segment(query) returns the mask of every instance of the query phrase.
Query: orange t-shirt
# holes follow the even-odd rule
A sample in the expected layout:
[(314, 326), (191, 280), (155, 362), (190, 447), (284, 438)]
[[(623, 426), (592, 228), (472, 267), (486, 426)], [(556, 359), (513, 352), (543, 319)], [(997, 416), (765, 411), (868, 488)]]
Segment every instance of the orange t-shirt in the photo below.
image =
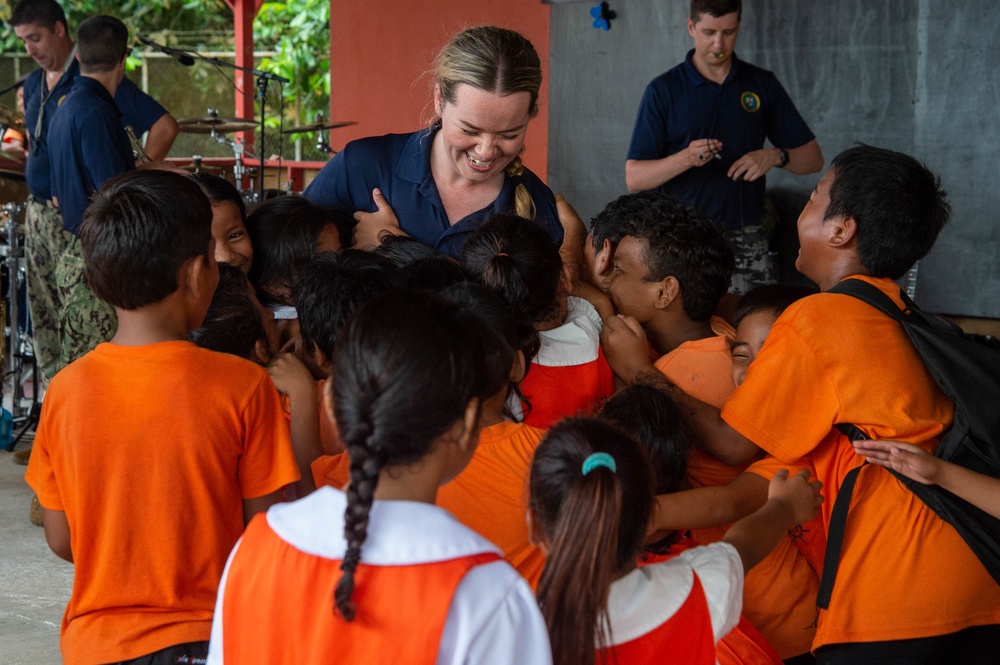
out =
[[(819, 583), (817, 574), (800, 554), (791, 538), (782, 538), (773, 551), (746, 574), (744, 592), (744, 613), (749, 620), (767, 639), (783, 659), (808, 652), (813, 638), (815, 618), (815, 599)], [(736, 331), (720, 317), (712, 317), (712, 327), (715, 336), (684, 343), (658, 360), (654, 366), (681, 389), (699, 400), (720, 408), (735, 388), (732, 376), (731, 344)], [(747, 468), (730, 466), (694, 447), (689, 457), (688, 480), (693, 488), (727, 484)], [(722, 540), (728, 525), (691, 531), (692, 538), (701, 545)]]
[(540, 549), (529, 542), (526, 518), (528, 503), (527, 482), (534, 453), (545, 431), (526, 425), (506, 421), (482, 429), (478, 446), (468, 466), (453, 480), (439, 489), (436, 503), (451, 513), (462, 523), (499, 546), (508, 562), (535, 588), (541, 575), (545, 559)]
[[(544, 566), (544, 556), (539, 548), (529, 542), (526, 515), (528, 499), (527, 481), (534, 452), (545, 432), (530, 426), (506, 421), (481, 430), (479, 444), (468, 466), (453, 480), (439, 489), (436, 504), (451, 513), (463, 524), (499, 546), (507, 561), (535, 588)], [(312, 469), (317, 487), (325, 485), (341, 488), (349, 481), (350, 462), (347, 453), (324, 456), (313, 462)]]
[[(654, 363), (655, 367), (680, 389), (699, 400), (720, 408), (735, 388), (732, 375), (731, 345), (736, 331), (720, 317), (712, 317), (711, 324), (714, 336), (686, 342), (661, 357)], [(730, 466), (696, 448), (692, 448), (689, 456), (687, 477), (693, 488), (724, 485), (740, 474), (744, 468)], [(721, 540), (726, 528), (721, 526), (715, 528), (698, 530), (691, 535), (703, 545)]]
[[(934, 450), (942, 430), (952, 422), (953, 406), (935, 384), (898, 323), (859, 300), (847, 295), (820, 293), (791, 304), (774, 325), (761, 352), (723, 410), (722, 416), (733, 428), (781, 461), (791, 463), (807, 455), (824, 487), (823, 519), (826, 525), (845, 474), (863, 461), (833, 426), (837, 423), (855, 423), (873, 438), (900, 439)], [(1000, 623), (1000, 588), (956, 532), (885, 470), (871, 465), (860, 472), (849, 512), (838, 574), (829, 609), (820, 613), (814, 648), (833, 643), (911, 639), (952, 633), (971, 626)], [(889, 280), (862, 277), (899, 303), (899, 288)]]
[(104, 343), (57, 374), (49, 386), (26, 478), (46, 509), (65, 512), (69, 524), (75, 571), (72, 593), (62, 621), (61, 648), (66, 665), (87, 665), (132, 659), (176, 644), (209, 639), (216, 592), (229, 552), (244, 530), (243, 500), (269, 495), (299, 478), (277, 394), (266, 371), (247, 360), (199, 348), (185, 341), (135, 347)]

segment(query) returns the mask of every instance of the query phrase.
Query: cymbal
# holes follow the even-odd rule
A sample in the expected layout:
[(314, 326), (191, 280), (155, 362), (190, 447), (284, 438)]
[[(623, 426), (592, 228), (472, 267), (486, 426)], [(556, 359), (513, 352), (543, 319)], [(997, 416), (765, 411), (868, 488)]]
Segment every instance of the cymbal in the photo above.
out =
[(357, 121), (341, 121), (343, 122), (327, 123), (319, 123), (291, 128), (281, 132), (285, 134), (304, 133), (334, 129), (357, 124)]
[(24, 123), (22, 114), (16, 110), (12, 110), (2, 106), (0, 106), (0, 124), (4, 125), (16, 131), (23, 132), (24, 130)]
[(191, 118), (179, 120), (178, 124), (181, 132), (201, 134), (207, 134), (213, 131), (217, 133), (224, 133), (249, 130), (257, 127), (257, 122), (236, 118), (227, 118), (212, 116), (200, 118)]

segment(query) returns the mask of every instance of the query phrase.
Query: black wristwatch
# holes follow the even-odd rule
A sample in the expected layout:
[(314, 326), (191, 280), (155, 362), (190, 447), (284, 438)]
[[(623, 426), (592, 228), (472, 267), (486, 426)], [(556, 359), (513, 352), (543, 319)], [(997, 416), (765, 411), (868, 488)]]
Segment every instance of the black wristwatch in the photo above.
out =
[(778, 166), (783, 169), (789, 162), (789, 154), (787, 150), (783, 149), (779, 149), (779, 158), (780, 162)]

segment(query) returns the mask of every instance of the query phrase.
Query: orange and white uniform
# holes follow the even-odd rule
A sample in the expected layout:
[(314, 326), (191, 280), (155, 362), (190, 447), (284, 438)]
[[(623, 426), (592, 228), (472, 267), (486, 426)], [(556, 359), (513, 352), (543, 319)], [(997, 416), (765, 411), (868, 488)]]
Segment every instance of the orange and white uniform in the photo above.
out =
[[(848, 295), (821, 293), (795, 302), (779, 317), (741, 386), (735, 390), (722, 411), (722, 418), (738, 432), (781, 461), (791, 464), (806, 456), (823, 485), (822, 517), (826, 526), (845, 474), (863, 463), (848, 440), (833, 427), (838, 423), (854, 423), (872, 438), (903, 440), (934, 451), (940, 434), (952, 421), (953, 405), (931, 378), (899, 324), (863, 302)], [(968, 627), (1000, 623), (1000, 588), (955, 530), (884, 469), (869, 465), (859, 473), (848, 516), (837, 578), (828, 610), (821, 610), (813, 649), (829, 644), (910, 639), (950, 634)], [(888, 279), (860, 278), (878, 287), (900, 306), (899, 287)]]
[(539, 333), (540, 347), (524, 379), (520, 384), (520, 390), (531, 406), (530, 410), (513, 395), (510, 401), (511, 410), (519, 417), (525, 412), (524, 422), (535, 427), (546, 429), (563, 417), (593, 412), (597, 404), (614, 393), (614, 377), (599, 344), (603, 324), (595, 308), (586, 300), (570, 295), (567, 302), (568, 309), (566, 321), (559, 327)]
[(435, 505), (406, 501), (376, 501), (372, 507), (361, 560), (355, 576), (355, 618), (347, 623), (333, 608), (333, 591), (341, 575), (340, 565), (347, 548), (342, 529), (347, 495), (325, 486), (298, 502), (273, 507), (266, 515), (256, 517), (230, 557), (218, 593), (208, 663), (249, 665), (284, 662), (305, 665), (334, 662), (443, 664), (464, 663), (551, 663), (551, 653), (546, 628), (529, 586), (501, 557), (500, 549), (460, 523), (445, 510)]
[(683, 665), (714, 665), (716, 661), (716, 644), (739, 623), (743, 592), (743, 565), (737, 550), (726, 542), (689, 549), (670, 560), (637, 568), (612, 584), (608, 602), (608, 614), (611, 628), (608, 649), (614, 651), (614, 661), (621, 665), (650, 665), (668, 662)]

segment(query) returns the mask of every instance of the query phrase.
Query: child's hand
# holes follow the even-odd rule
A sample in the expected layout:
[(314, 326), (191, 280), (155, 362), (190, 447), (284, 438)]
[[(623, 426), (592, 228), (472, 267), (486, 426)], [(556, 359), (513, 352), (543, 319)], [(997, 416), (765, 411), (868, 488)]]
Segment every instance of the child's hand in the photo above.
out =
[(575, 282), (572, 295), (584, 299), (594, 306), (603, 321), (615, 316), (614, 308), (609, 298), (605, 294), (586, 282)]
[(376, 212), (356, 211), (353, 216), (357, 223), (354, 230), (354, 246), (359, 249), (370, 250), (382, 244), (380, 239), (382, 232), (387, 232), (393, 235), (407, 235), (402, 230), (393, 209), (379, 189), (375, 188), (372, 193), (374, 203), (376, 207)]
[(918, 446), (904, 442), (888, 440), (858, 440), (853, 442), (856, 452), (866, 458), (868, 462), (889, 468), (923, 484), (936, 484), (943, 465), (941, 460)]
[(285, 353), (276, 357), (268, 367), (268, 371), (278, 391), (291, 396), (296, 395), (311, 396), (315, 402), (316, 384), (310, 371), (302, 361), (292, 353)]
[(790, 478), (788, 469), (780, 469), (770, 482), (768, 490), (768, 499), (786, 502), (791, 507), (794, 517), (792, 524), (803, 524), (817, 515), (819, 507), (823, 501), (823, 497), (821, 493), (822, 483), (817, 480), (809, 480), (809, 469), (803, 469)]
[(633, 383), (638, 376), (646, 372), (656, 372), (649, 360), (649, 348), (645, 333), (638, 321), (633, 317), (619, 315), (609, 317), (604, 323), (601, 335), (601, 346), (612, 371), (627, 384)]

